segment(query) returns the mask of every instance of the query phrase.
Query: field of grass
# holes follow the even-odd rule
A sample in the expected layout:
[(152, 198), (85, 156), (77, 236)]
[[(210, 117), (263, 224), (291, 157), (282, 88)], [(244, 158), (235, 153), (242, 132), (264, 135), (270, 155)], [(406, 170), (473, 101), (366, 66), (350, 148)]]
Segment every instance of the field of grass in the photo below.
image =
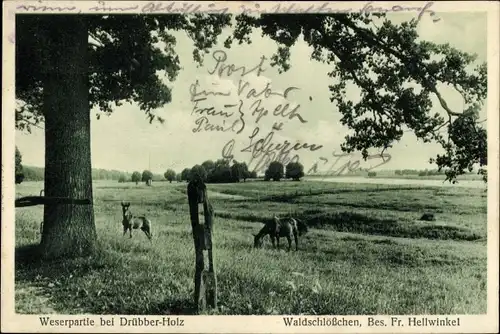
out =
[[(214, 254), (219, 286), (219, 314), (478, 314), (486, 312), (486, 235), (487, 231), (486, 194), (482, 189), (356, 184), (308, 181), (304, 182), (251, 182), (235, 184), (208, 185), (209, 195), (215, 209), (214, 230)], [(42, 263), (30, 261), (30, 246), (40, 241), (39, 225), (43, 215), (43, 207), (16, 208), (16, 309), (17, 313), (168, 314), (189, 314), (193, 312), (194, 249), (189, 218), (185, 183), (155, 183), (151, 188), (143, 185), (96, 182), (94, 186), (94, 203), (100, 251), (92, 257), (77, 260)], [(292, 215), (305, 221), (310, 227), (309, 233), (299, 240), (299, 252), (273, 251), (269, 238), (265, 240), (263, 249), (252, 250), (253, 236), (262, 226), (261, 222), (275, 214)], [(148, 215), (153, 221), (153, 244), (149, 243), (143, 233), (136, 232), (132, 239), (122, 236), (120, 203), (122, 199), (132, 202), (131, 208), (135, 213)], [(36, 195), (42, 187), (41, 183), (27, 182), (16, 187), (16, 195)], [(436, 222), (418, 221), (423, 212), (435, 212)]]

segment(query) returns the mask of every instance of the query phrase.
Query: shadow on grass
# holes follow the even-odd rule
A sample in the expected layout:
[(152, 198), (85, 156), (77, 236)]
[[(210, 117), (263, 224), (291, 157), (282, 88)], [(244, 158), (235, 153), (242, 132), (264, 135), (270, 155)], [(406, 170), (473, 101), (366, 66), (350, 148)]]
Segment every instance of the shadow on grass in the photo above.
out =
[(333, 213), (323, 213), (308, 215), (298, 216), (298, 218), (303, 220), (309, 226), (315, 228), (328, 228), (343, 232), (370, 234), (373, 235), (382, 235), (394, 237), (416, 238), (466, 240), (468, 241), (480, 239), (482, 236), (472, 232), (470, 230), (453, 226), (421, 225), (416, 224), (405, 221), (398, 221), (394, 219), (380, 219), (366, 216), (361, 214), (349, 212), (335, 212)]
[[(425, 225), (418, 224), (406, 221), (400, 221), (393, 219), (382, 219), (371, 217), (357, 213), (349, 212), (324, 212), (320, 210), (306, 210), (302, 214), (298, 213), (294, 214), (293, 217), (300, 219), (309, 227), (319, 229), (327, 229), (342, 232), (356, 233), (396, 237), (437, 239), (446, 240), (448, 239), (474, 241), (484, 237), (464, 228), (453, 226)], [(218, 212), (217, 216), (222, 218), (238, 220), (249, 222), (257, 222), (264, 223), (272, 219), (270, 217), (260, 216), (252, 214), (242, 215), (234, 214), (230, 212)]]
[(15, 283), (39, 288), (43, 295), (50, 296), (51, 307), (58, 313), (73, 314), (87, 313), (92, 314), (122, 314), (141, 315), (154, 314), (193, 315), (197, 313), (194, 301), (176, 296), (164, 297), (156, 295), (150, 299), (148, 289), (138, 289), (137, 276), (123, 281), (123, 277), (129, 277), (129, 271), (135, 268), (127, 269), (121, 261), (123, 259), (99, 248), (93, 256), (69, 259), (62, 259), (47, 261), (40, 258), (38, 245), (26, 245), (15, 249)]
[(16, 247), (15, 254), (15, 260), (16, 268), (18, 264), (25, 265), (37, 263), (41, 261), (38, 254), (39, 245), (37, 244), (31, 244), (33, 245), (29, 245), (18, 247)]
[(62, 258), (56, 260), (46, 261), (41, 258), (38, 244), (20, 246), (15, 249), (15, 258), (16, 280), (35, 281), (43, 280), (54, 281), (66, 275), (81, 276), (88, 274), (96, 270), (104, 269), (108, 264), (99, 260), (99, 251), (94, 257), (90, 256), (70, 260)]
[[(349, 193), (374, 193), (395, 191), (418, 190), (429, 190), (429, 188), (414, 186), (412, 187), (391, 187), (369, 188), (368, 189), (361, 187), (353, 189), (316, 189), (307, 191), (303, 189), (293, 192), (285, 194), (277, 194), (264, 196), (260, 197), (260, 201), (266, 201), (288, 203), (295, 203), (295, 200), (299, 198), (304, 197), (322, 195), (331, 195)], [(250, 200), (247, 199), (243, 200), (236, 200), (233, 202), (242, 201), (248, 202)]]
[[(347, 201), (321, 200), (321, 204), (325, 206), (337, 206), (361, 209), (372, 209), (393, 211), (406, 212), (417, 212), (432, 211), (436, 213), (442, 213), (443, 209), (442, 205), (431, 204), (427, 203), (419, 203), (416, 201), (412, 201), (405, 203), (352, 203)], [(317, 205), (318, 201), (312, 195), (310, 199), (299, 201), (295, 200), (303, 195), (299, 195), (298, 197), (286, 195), (278, 195), (276, 196), (270, 196), (267, 198), (261, 199), (259, 203), (256, 199), (249, 199), (242, 204), (238, 203), (239, 199), (232, 202), (237, 203), (235, 208), (249, 208), (253, 205), (248, 204), (254, 202), (253, 206), (260, 204), (264, 202), (306, 205)], [(453, 211), (466, 213), (470, 213), (470, 210), (460, 210), (460, 206), (453, 206)], [(338, 191), (337, 194), (342, 192)]]
[[(430, 203), (422, 203), (418, 200), (411, 200), (403, 202), (399, 201), (395, 203), (366, 202), (366, 201), (359, 202), (348, 200), (339, 200), (324, 198), (318, 199), (313, 196), (318, 195), (333, 195), (337, 194), (358, 192), (363, 194), (368, 193), (373, 193), (402, 190), (418, 190), (421, 188), (383, 188), (381, 189), (369, 189), (365, 190), (351, 189), (341, 189), (322, 192), (303, 193), (293, 194), (279, 194), (262, 197), (260, 199), (250, 198), (243, 200), (235, 199), (230, 201), (238, 208), (246, 209), (267, 203), (280, 203), (306, 205), (317, 205), (319, 200), (323, 206), (335, 206), (348, 207), (358, 209), (371, 209), (392, 211), (405, 212), (420, 212), (432, 211), (436, 213), (443, 213), (443, 204), (438, 204), (434, 202)], [(458, 205), (448, 204), (448, 211), (452, 211), (459, 214), (470, 214), (470, 208), (464, 208)]]
[[(353, 208), (358, 209), (372, 209), (393, 211), (406, 212), (418, 212), (431, 211), (437, 213), (444, 213), (442, 205), (440, 205), (421, 203), (414, 201), (405, 204), (399, 203), (349, 203), (341, 201), (323, 201), (321, 204), (331, 206), (340, 206)], [(306, 202), (301, 202), (301, 204), (318, 204), (314, 201), (304, 201)]]

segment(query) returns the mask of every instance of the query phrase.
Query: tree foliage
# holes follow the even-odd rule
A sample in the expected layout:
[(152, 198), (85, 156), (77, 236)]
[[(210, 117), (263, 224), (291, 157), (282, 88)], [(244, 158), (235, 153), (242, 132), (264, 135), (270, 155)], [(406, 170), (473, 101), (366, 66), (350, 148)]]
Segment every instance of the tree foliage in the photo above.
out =
[(190, 179), (191, 170), (190, 168), (186, 168), (182, 170), (181, 175), (181, 180), (184, 181), (189, 181)]
[(216, 168), (216, 164), (211, 160), (205, 160), (201, 165), (206, 171), (209, 175), (213, 173), (214, 169)]
[(214, 163), (213, 167), (207, 177), (207, 183), (227, 183), (235, 181), (232, 175), (232, 170), (229, 161), (224, 159), (219, 159)]
[[(89, 109), (96, 107), (96, 117), (111, 114), (114, 106), (118, 106), (126, 102), (135, 102), (151, 121), (156, 120), (163, 122), (163, 118), (155, 114), (155, 109), (159, 108), (171, 101), (171, 88), (161, 80), (165, 77), (170, 83), (175, 80), (180, 69), (180, 63), (175, 49), (176, 39), (170, 32), (183, 29), (193, 41), (195, 49), (193, 55), (195, 62), (202, 63), (202, 54), (217, 42), (217, 38), (230, 21), (230, 15), (179, 15), (154, 15), (89, 15), (84, 17), (91, 41), (88, 46), (89, 78), (90, 93), (89, 98)], [(36, 15), (26, 14), (17, 17), (16, 42), (16, 63), (24, 65), (16, 67), (16, 97), (18, 104), (16, 111), (16, 129), (31, 131), (31, 126), (40, 126), (44, 119), (42, 111), (43, 99), (43, 81), (46, 73), (50, 71), (54, 65), (46, 62), (47, 54), (52, 52), (49, 31), (52, 15)]]
[[(404, 132), (411, 131), (422, 141), (440, 143), (445, 153), (429, 161), (436, 163), (439, 170), (445, 170), (446, 179), (455, 182), (456, 176), (472, 170), (475, 165), (486, 182), (487, 150), (487, 136), (477, 112), (484, 104), (487, 92), (487, 67), (485, 63), (474, 66), (475, 56), (458, 50), (447, 44), (442, 45), (418, 40), (417, 20), (395, 24), (390, 22), (384, 14), (312, 15), (281, 15), (238, 16), (234, 34), (225, 42), (228, 48), (234, 41), (250, 43), (249, 34), (254, 28), (261, 28), (264, 34), (279, 44), (278, 50), (272, 57), (274, 65), (281, 71), (289, 70), (290, 47), (301, 37), (313, 50), (311, 58), (332, 66), (328, 75), (333, 79), (330, 86), (331, 100), (337, 107), (342, 116), (341, 123), (351, 129), (341, 147), (344, 152), (360, 151), (366, 160), (369, 149), (375, 148), (383, 151), (402, 138)], [(452, 87), (463, 97), (464, 110), (451, 110), (439, 89), (440, 85)], [(349, 85), (355, 85), (362, 91), (359, 101), (347, 100), (345, 88)], [(443, 112), (431, 114), (432, 97), (437, 99)], [(374, 17), (380, 19), (380, 24), (373, 24)]]
[(241, 180), (246, 181), (246, 179), (250, 177), (250, 173), (247, 165), (245, 161), (241, 163), (235, 160), (234, 159), (232, 167), (231, 165), (231, 175), (235, 182), (239, 182)]
[(269, 165), (266, 171), (265, 172), (265, 180), (267, 180), (280, 181), (284, 176), (284, 167), (282, 163), (278, 161), (274, 161), (269, 164)]
[(25, 177), (23, 170), (22, 161), (22, 156), (19, 150), (16, 145), (15, 150), (15, 183), (18, 184), (22, 183)]
[(22, 181), (43, 181), (44, 179), (44, 168), (39, 167), (35, 167), (23, 165), (23, 170), (24, 180)]
[(291, 162), (286, 165), (286, 169), (285, 173), (286, 177), (287, 178), (299, 181), (304, 175), (304, 166), (299, 162)]
[(166, 179), (171, 183), (174, 179), (175, 181), (176, 175), (176, 174), (174, 170), (170, 169), (168, 169), (164, 174), (165, 179)]
[(180, 182), (182, 181), (182, 177), (181, 173), (177, 173), (175, 178), (176, 182)]
[[(137, 181), (132, 180), (131, 176), (125, 172), (116, 170), (110, 170), (94, 168), (92, 171), (92, 180), (111, 180), (118, 181), (121, 175), (125, 175), (127, 179), (131, 179), (134, 183)], [(41, 167), (30, 166), (22, 165), (22, 171), (24, 175), (24, 181), (43, 181), (45, 174), (45, 168)], [(138, 176), (138, 181), (141, 181), (141, 173), (135, 172)]]
[(204, 167), (198, 164), (197, 164), (190, 169), (190, 173), (189, 180), (193, 180), (197, 179), (201, 180), (205, 182), (207, 179), (207, 173)]
[(233, 164), (231, 165), (229, 160), (223, 159), (219, 159), (215, 161), (208, 160), (197, 166), (204, 171), (205, 179), (204, 179), (206, 183), (227, 183), (238, 182), (241, 180), (245, 180), (254, 175), (249, 172), (247, 164), (244, 162), (239, 162), (233, 159)]
[(144, 170), (141, 178), (142, 182), (146, 182), (147, 183), (151, 181), (152, 181), (153, 177), (153, 173), (152, 172), (148, 170)]
[(140, 172), (136, 171), (134, 171), (131, 177), (131, 181), (136, 183), (137, 184), (141, 181), (142, 177)]

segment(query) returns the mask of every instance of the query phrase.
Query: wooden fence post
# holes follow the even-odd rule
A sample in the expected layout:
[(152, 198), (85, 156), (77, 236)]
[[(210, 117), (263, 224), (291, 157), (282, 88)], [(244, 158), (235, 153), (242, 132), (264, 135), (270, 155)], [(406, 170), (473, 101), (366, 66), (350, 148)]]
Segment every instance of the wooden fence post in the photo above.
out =
[[(207, 197), (206, 185), (199, 179), (194, 179), (188, 183), (187, 191), (190, 210), (190, 214), (195, 251), (195, 278), (194, 276), (195, 289), (194, 298), (198, 311), (204, 311), (207, 304), (214, 309), (217, 307), (217, 283), (214, 264), (213, 262), (212, 245), (213, 209)], [(203, 205), (204, 217), (204, 221), (202, 224), (199, 218), (199, 204)], [(204, 255), (203, 250), (207, 250), (209, 266), (207, 271), (205, 268)]]

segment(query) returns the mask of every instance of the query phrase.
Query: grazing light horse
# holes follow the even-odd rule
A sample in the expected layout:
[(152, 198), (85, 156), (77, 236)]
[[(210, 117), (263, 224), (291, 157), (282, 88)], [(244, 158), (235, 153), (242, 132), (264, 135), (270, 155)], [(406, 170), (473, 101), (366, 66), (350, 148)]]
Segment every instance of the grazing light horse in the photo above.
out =
[(262, 238), (267, 235), (269, 235), (271, 239), (274, 248), (279, 249), (279, 241), (280, 237), (286, 237), (288, 242), (288, 251), (290, 251), (292, 246), (292, 236), (294, 240), (296, 247), (296, 251), (298, 251), (298, 236), (307, 233), (308, 230), (307, 225), (300, 221), (291, 217), (281, 219), (276, 216), (274, 216), (272, 220), (266, 222), (264, 227), (260, 230), (258, 234), (254, 235), (254, 247), (259, 249), (262, 245)]
[(132, 229), (141, 229), (146, 235), (150, 241), (152, 240), (151, 225), (151, 221), (144, 216), (134, 216), (130, 210), (130, 203), (122, 201), (121, 205), (122, 207), (123, 221), (122, 219), (123, 229), (123, 235), (124, 237), (128, 229), (130, 234), (130, 238), (132, 238)]

